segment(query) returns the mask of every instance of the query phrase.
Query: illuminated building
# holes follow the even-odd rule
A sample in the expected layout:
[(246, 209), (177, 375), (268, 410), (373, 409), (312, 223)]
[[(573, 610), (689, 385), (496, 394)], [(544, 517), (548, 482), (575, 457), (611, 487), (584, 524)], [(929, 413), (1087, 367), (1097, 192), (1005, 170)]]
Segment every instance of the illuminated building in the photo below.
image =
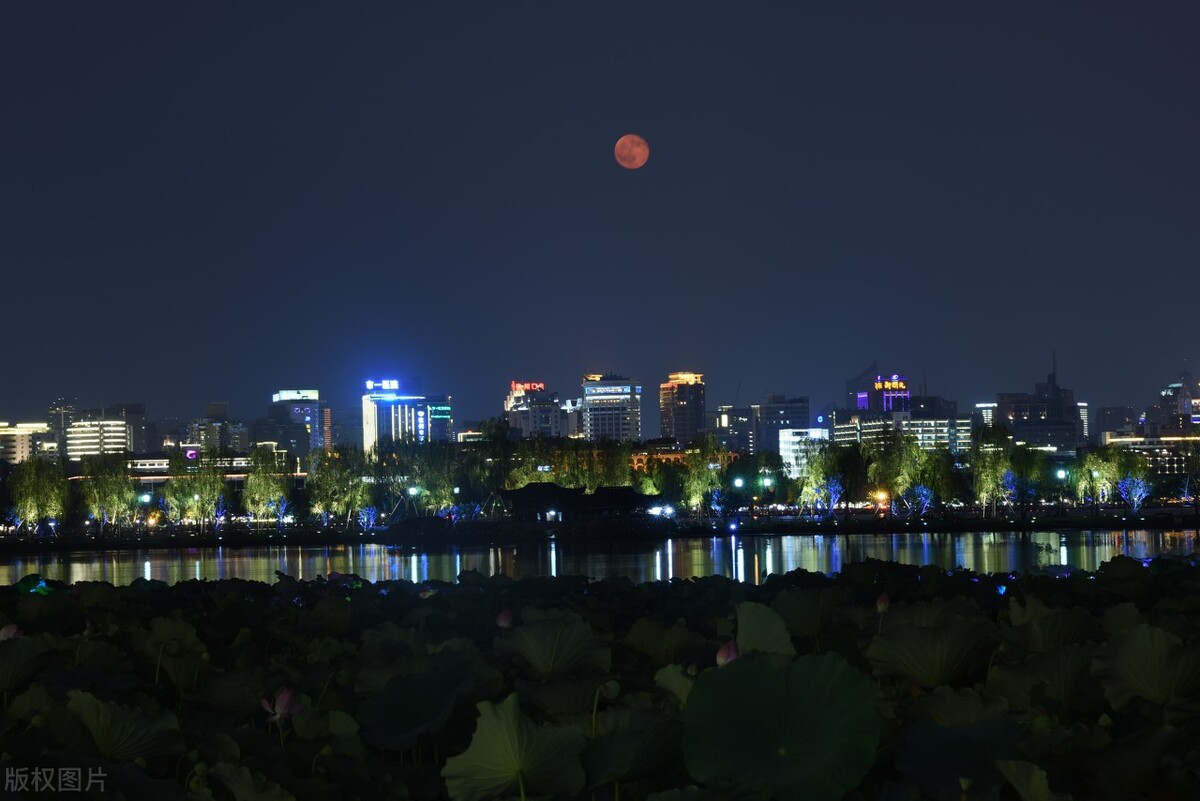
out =
[(520, 439), (568, 437), (579, 436), (581, 413), (579, 400), (561, 401), (557, 393), (547, 391), (544, 382), (511, 381), (510, 392), (504, 404), (511, 435)]
[(890, 414), (862, 412), (852, 413), (844, 421), (840, 416), (833, 430), (833, 440), (836, 445), (849, 445), (882, 441), (886, 431), (892, 430), (913, 437), (922, 450), (945, 449), (952, 453), (960, 453), (969, 450), (971, 442), (971, 424), (968, 418), (914, 418), (910, 412), (895, 412)]
[(53, 439), (58, 445), (60, 452), (65, 452), (66, 438), (66, 432), (70, 425), (76, 418), (78, 402), (73, 398), (58, 398), (49, 405), (47, 412), (47, 421), (50, 426)]
[(856, 409), (860, 411), (895, 412), (909, 411), (911, 396), (907, 378), (897, 373), (889, 376), (877, 375), (869, 388), (856, 394)]
[(754, 430), (754, 451), (773, 451), (780, 447), (780, 432), (789, 429), (808, 429), (810, 418), (810, 403), (808, 397), (787, 398), (782, 394), (769, 394), (765, 403), (751, 405)]
[[(1101, 434), (1102, 445), (1115, 447), (1138, 454), (1144, 459), (1151, 475), (1161, 479), (1169, 477), (1181, 477), (1187, 475), (1190, 451), (1200, 445), (1200, 434), (1194, 434), (1163, 436), (1146, 436), (1105, 432)], [(1188, 490), (1195, 491), (1195, 487)]]
[(996, 415), (996, 411), (998, 404), (994, 402), (976, 403), (976, 414), (980, 422), (983, 427), (990, 427), (995, 425)]
[(452, 397), (447, 395), (427, 399), (427, 404), (429, 435), (429, 440), (437, 442), (455, 442), (453, 415)]
[(750, 454), (755, 452), (756, 440), (755, 414), (752, 407), (737, 407), (723, 405), (718, 407), (708, 428), (725, 450)]
[(302, 426), (307, 436), (306, 440), (298, 450), (288, 449), (295, 456), (306, 456), (308, 451), (322, 448), (324, 433), (319, 421), (321, 406), (318, 389), (296, 389), (294, 390), (280, 390), (272, 395), (272, 400), (267, 417), (276, 422)]
[(790, 478), (797, 479), (802, 475), (806, 467), (809, 455), (823, 442), (829, 441), (829, 430), (825, 428), (786, 428), (779, 431), (778, 448), (784, 468)]
[(703, 382), (703, 374), (687, 372), (669, 373), (667, 382), (660, 384), (659, 403), (662, 437), (675, 439), (681, 446), (686, 446), (695, 440), (705, 429), (705, 386)]
[(1056, 370), (1048, 374), (1045, 382), (1036, 383), (1034, 393), (997, 393), (996, 400), (995, 421), (1009, 430), (1015, 444), (1023, 444), (1038, 448), (1053, 448), (1058, 451), (1074, 451), (1084, 443), (1083, 425), (1078, 407), (1072, 390), (1057, 385)]
[(91, 419), (74, 421), (68, 428), (66, 434), (67, 445), (66, 449), (68, 460), (79, 461), (84, 457), (112, 453), (127, 453), (130, 449), (130, 437), (129, 426), (122, 420)]
[(0, 422), (0, 463), (16, 464), (33, 457), (42, 451), (42, 444), (54, 442), (52, 427), (45, 423), (19, 423), (13, 426), (6, 422)]
[(422, 395), (404, 395), (399, 392), (399, 380), (388, 379), (381, 381), (365, 381), (367, 393), (362, 396), (362, 428), (364, 452), (368, 453), (388, 442), (409, 441), (419, 443), (434, 441), (454, 441), (453, 412), (451, 396), (428, 398)]
[(635, 382), (621, 376), (612, 374), (586, 374), (583, 379), (582, 426), (585, 437), (590, 441), (612, 440), (621, 441), (641, 441), (641, 401), (642, 387)]

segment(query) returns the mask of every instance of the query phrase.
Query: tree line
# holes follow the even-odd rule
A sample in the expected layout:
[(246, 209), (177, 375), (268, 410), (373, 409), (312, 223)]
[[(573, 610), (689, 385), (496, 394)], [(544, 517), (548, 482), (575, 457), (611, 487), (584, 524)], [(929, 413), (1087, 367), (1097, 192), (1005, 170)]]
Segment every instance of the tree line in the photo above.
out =
[(1056, 503), (1098, 507), (1120, 501), (1136, 512), (1150, 497), (1182, 497), (1198, 505), (1195, 487), (1200, 481), (1200, 447), (1187, 450), (1180, 480), (1155, 484), (1144, 456), (1115, 448), (1094, 448), (1062, 462), (1043, 451), (1015, 444), (1001, 428), (979, 430), (968, 453), (921, 449), (914, 438), (894, 431), (860, 446), (811, 441), (796, 465), (784, 465), (778, 453), (730, 454), (710, 435), (702, 437), (680, 456), (648, 455), (635, 470), (631, 443), (552, 439), (512, 440), (502, 420), (489, 424), (482, 441), (464, 444), (393, 442), (368, 455), (352, 447), (312, 453), (304, 481), (298, 482), (275, 451), (255, 449), (241, 485), (229, 481), (216, 454), (206, 453), (191, 461), (178, 452), (170, 458), (167, 479), (149, 493), (139, 492), (122, 453), (85, 458), (78, 475), (68, 480), (62, 462), (32, 459), (13, 466), (0, 479), (0, 500), (11, 524), (26, 532), (55, 533), (66, 520), (70, 529), (91, 526), (103, 534), (153, 522), (209, 528), (239, 515), (257, 527), (309, 520), (325, 526), (371, 528), (384, 521), (411, 515), (477, 516), (495, 508), (498, 492), (545, 480), (591, 492), (601, 486), (631, 486), (693, 516), (728, 515), (746, 507), (795, 506), (814, 518), (848, 512), (853, 506), (871, 502), (887, 515), (923, 517), (956, 505), (973, 505), (985, 518), (1006, 514), (1027, 518), (1039, 504)]

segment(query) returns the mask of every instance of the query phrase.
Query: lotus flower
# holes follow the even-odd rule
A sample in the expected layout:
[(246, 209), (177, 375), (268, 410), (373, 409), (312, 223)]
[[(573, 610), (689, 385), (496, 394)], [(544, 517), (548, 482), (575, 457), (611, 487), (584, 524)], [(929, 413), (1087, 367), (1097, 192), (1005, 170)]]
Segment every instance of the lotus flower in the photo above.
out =
[(284, 687), (279, 689), (275, 695), (273, 704), (265, 698), (261, 698), (260, 705), (269, 715), (268, 722), (278, 726), (282, 721), (290, 718), (304, 709), (304, 705), (291, 688)]
[(890, 597), (886, 590), (878, 596), (875, 604), (876, 610), (880, 615), (888, 611), (890, 604)]
[(3, 641), (16, 638), (22, 636), (22, 633), (16, 623), (11, 623), (0, 629), (0, 641)]
[(722, 644), (719, 648), (716, 655), (716, 663), (718, 667), (722, 667), (732, 661), (738, 658), (740, 654), (736, 640), (729, 640)]
[(496, 618), (496, 626), (502, 629), (510, 629), (513, 625), (513, 614), (511, 609), (505, 608), (499, 612)]

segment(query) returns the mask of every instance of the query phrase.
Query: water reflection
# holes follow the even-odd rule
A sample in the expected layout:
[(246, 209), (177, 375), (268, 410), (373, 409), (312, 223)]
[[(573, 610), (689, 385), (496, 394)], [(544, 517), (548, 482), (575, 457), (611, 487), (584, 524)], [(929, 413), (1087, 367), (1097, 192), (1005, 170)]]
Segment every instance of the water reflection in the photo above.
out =
[(1090, 571), (1120, 553), (1141, 559), (1167, 553), (1191, 553), (1196, 547), (1196, 531), (1140, 531), (1125, 531), (941, 534), (937, 533), (680, 538), (655, 543), (549, 541), (545, 543), (502, 546), (447, 547), (439, 550), (394, 549), (375, 544), (318, 547), (278, 546), (107, 552), (65, 552), (0, 558), (0, 583), (10, 584), (31, 573), (67, 582), (96, 581), (127, 584), (140, 577), (174, 583), (185, 580), (239, 578), (273, 583), (278, 572), (306, 580), (332, 573), (355, 573), (369, 580), (451, 581), (465, 569), (517, 579), (532, 576), (585, 575), (595, 579), (622, 576), (638, 582), (716, 575), (757, 583), (770, 574), (800, 569), (828, 573), (840, 572), (846, 564), (872, 558), (918, 565), (935, 564), (948, 569), (960, 566), (980, 573), (1026, 571), (1037, 566), (1068, 565)]

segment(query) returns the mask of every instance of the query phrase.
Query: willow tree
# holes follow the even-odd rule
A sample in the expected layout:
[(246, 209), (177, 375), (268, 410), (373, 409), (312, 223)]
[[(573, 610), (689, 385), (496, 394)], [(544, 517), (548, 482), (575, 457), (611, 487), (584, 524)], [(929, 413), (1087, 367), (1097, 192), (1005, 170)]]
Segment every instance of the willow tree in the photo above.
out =
[(996, 517), (996, 502), (1005, 496), (1004, 477), (1010, 470), (1008, 453), (1000, 447), (983, 445), (976, 447), (971, 459), (971, 464), (975, 497), (986, 517), (988, 504), (991, 504), (991, 516)]
[(84, 476), (82, 482), (82, 495), (85, 505), (102, 532), (106, 524), (110, 522), (118, 526), (132, 519), (137, 507), (137, 497), (133, 482), (129, 476), (126, 455), (122, 454), (103, 454), (85, 458), (82, 464)]
[(1114, 452), (1108, 449), (1100, 449), (1085, 453), (1074, 471), (1077, 497), (1081, 503), (1091, 500), (1094, 515), (1099, 514), (1099, 504), (1111, 497), (1119, 476), (1119, 468), (1114, 457)]
[(14, 466), (9, 477), (15, 515), (28, 532), (36, 533), (42, 522), (60, 518), (64, 512), (67, 489), (61, 462), (33, 458), (21, 462)]
[(692, 513), (698, 513), (701, 508), (707, 508), (713, 492), (719, 489), (721, 481), (721, 464), (724, 452), (715, 436), (706, 434), (696, 442), (697, 446), (685, 452), (684, 471), (682, 478), (682, 502)]
[(243, 501), (247, 510), (256, 522), (272, 516), (275, 510), (285, 506), (289, 499), (289, 482), (281, 470), (276, 454), (270, 448), (258, 447), (251, 453), (251, 463), (246, 479), (243, 494)]
[(907, 490), (914, 485), (920, 469), (921, 453), (915, 437), (890, 429), (885, 429), (880, 437), (863, 445), (863, 453), (867, 466), (867, 476), (870, 486), (894, 499), (902, 497)]
[(310, 508), (314, 514), (326, 521), (332, 516), (342, 520), (345, 528), (349, 529), (355, 512), (370, 505), (370, 488), (366, 481), (367, 465), (361, 451), (350, 448), (339, 448), (327, 453), (321, 451), (312, 457), (306, 482), (310, 495)]

